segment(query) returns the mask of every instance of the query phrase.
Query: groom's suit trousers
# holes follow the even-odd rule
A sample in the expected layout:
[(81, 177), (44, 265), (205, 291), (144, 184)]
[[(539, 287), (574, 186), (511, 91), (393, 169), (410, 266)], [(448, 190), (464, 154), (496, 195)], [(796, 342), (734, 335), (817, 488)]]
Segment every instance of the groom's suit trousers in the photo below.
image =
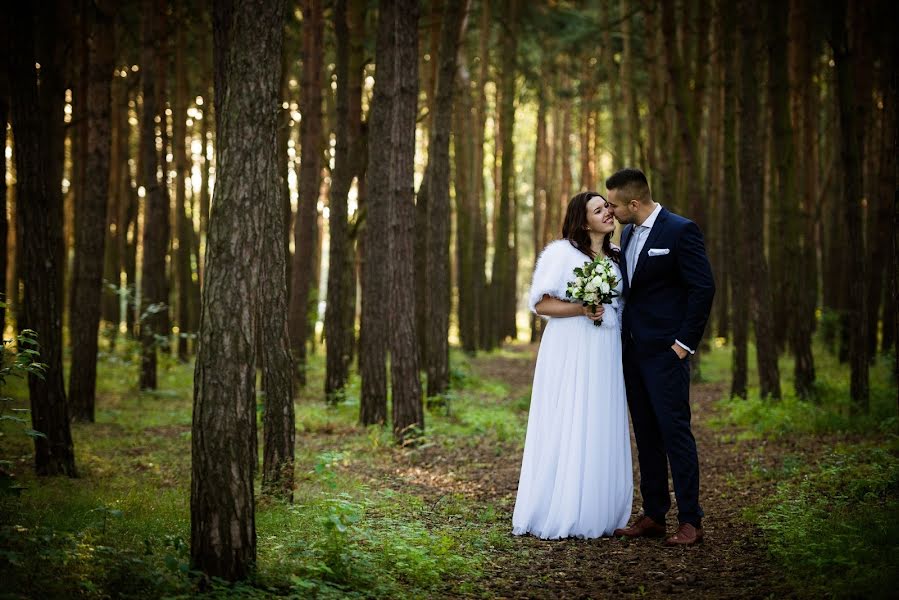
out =
[(699, 504), (699, 471), (696, 444), (690, 426), (691, 412), (689, 404), (689, 358), (681, 360), (671, 348), (648, 356), (637, 352), (633, 341), (624, 339), (623, 360), (629, 407), (637, 445), (640, 470), (640, 484), (644, 513), (662, 524), (671, 505), (668, 483), (668, 467), (669, 463), (678, 504), (678, 521), (700, 527), (703, 514)]

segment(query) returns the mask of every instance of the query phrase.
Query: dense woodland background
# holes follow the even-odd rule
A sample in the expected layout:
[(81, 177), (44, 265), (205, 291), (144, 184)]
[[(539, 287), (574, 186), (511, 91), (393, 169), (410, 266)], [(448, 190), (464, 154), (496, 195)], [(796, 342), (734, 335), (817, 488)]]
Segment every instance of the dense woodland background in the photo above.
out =
[[(897, 360), (897, 66), (896, 8), (890, 1), (603, 0), (590, 2), (501, 0), (163, 1), (50, 1), (10, 7), (2, 17), (5, 67), (0, 72), (0, 114), (7, 125), (0, 213), (0, 268), (6, 333), (4, 377), (28, 370), (28, 394), (12, 410), (26, 409), (37, 475), (79, 474), (70, 422), (94, 423), (98, 409), (98, 361), (139, 355), (132, 390), (156, 391), (172, 364), (194, 365), (191, 567), (230, 579), (247, 576), (256, 557), (254, 486), (258, 463), (257, 420), (262, 424), (262, 494), (291, 501), (295, 491), (297, 393), (354, 413), (361, 426), (388, 424), (395, 442), (414, 448), (426, 434), (425, 414), (450, 407), (465, 362), (514, 341), (539, 340), (540, 322), (523, 305), (536, 253), (559, 234), (567, 199), (584, 188), (604, 192), (603, 180), (622, 166), (646, 170), (657, 202), (698, 222), (704, 233), (718, 288), (704, 343), (692, 365), (695, 382), (708, 381), (705, 358), (727, 383), (725, 396), (746, 399), (755, 394), (771, 407), (786, 398), (816, 406), (826, 394), (821, 362), (849, 378), (841, 409), (852, 418), (872, 416), (872, 395), (886, 387), (895, 420)], [(243, 530), (223, 541), (212, 533), (237, 513)], [(727, 350), (726, 370), (716, 370), (715, 352)]]

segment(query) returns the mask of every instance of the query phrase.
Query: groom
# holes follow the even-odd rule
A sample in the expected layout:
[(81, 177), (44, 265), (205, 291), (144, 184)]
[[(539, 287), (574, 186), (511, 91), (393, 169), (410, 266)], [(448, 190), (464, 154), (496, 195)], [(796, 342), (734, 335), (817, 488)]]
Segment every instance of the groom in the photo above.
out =
[(695, 353), (710, 313), (715, 287), (701, 232), (696, 224), (667, 210), (653, 200), (646, 176), (638, 169), (622, 169), (607, 179), (606, 186), (609, 191), (607, 205), (619, 222), (623, 224), (621, 266), (624, 277), (624, 307), (622, 323), (624, 373), (627, 395), (638, 451), (644, 514), (631, 527), (615, 530), (614, 536), (637, 537), (662, 537), (666, 535), (665, 519), (671, 503), (668, 485), (668, 469), (670, 465), (678, 507), (679, 526), (675, 534), (666, 540), (667, 545), (691, 545), (703, 540), (702, 513), (699, 502), (699, 471), (696, 444), (691, 431), (689, 397), (689, 356)]

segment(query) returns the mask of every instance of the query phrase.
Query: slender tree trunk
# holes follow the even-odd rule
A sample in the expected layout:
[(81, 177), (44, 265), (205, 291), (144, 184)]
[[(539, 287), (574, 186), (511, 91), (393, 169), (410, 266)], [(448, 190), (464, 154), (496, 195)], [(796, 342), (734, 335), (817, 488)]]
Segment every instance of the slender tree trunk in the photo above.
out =
[[(541, 88), (537, 90), (538, 100), (536, 142), (534, 162), (534, 180), (533, 239), (535, 263), (544, 246), (543, 240), (545, 215), (547, 202), (547, 125), (546, 121), (548, 104), (546, 90)], [(535, 314), (531, 314), (531, 343), (535, 342), (539, 339), (542, 329), (542, 320)], [(589, 131), (590, 125), (588, 117), (583, 129)], [(582, 172), (582, 185), (589, 186)], [(586, 150), (584, 156), (590, 153)], [(589, 166), (587, 175), (589, 178)]]
[(187, 157), (186, 135), (187, 75), (184, 52), (186, 44), (184, 26), (185, 12), (182, 8), (176, 19), (175, 90), (173, 110), (173, 144), (172, 152), (176, 170), (175, 211), (175, 230), (178, 242), (173, 258), (173, 264), (177, 289), (176, 323), (178, 328), (175, 343), (177, 356), (182, 361), (188, 361), (188, 335), (193, 320), (191, 314), (192, 275), (191, 258), (194, 232), (192, 223), (188, 219), (186, 208), (186, 180), (189, 169)]
[[(9, 204), (7, 196), (6, 174), (8, 169), (6, 153), (7, 137), (5, 125), (9, 120), (9, 90), (7, 66), (5, 62), (0, 69), (0, 121), (4, 128), (2, 135), (4, 153), (0, 157), (0, 171), (3, 175), (0, 179), (0, 301), (0, 329), (5, 331), (7, 311), (10, 301), (8, 294), (9, 289), (7, 276), (9, 264), (10, 221), (8, 216)], [(5, 31), (0, 30), (5, 35)]]
[(474, 270), (474, 279), (473, 286), (478, 298), (476, 302), (477, 308), (479, 348), (486, 349), (491, 347), (489, 330), (490, 308), (490, 292), (486, 276), (487, 229), (485, 180), (483, 173), (485, 156), (484, 148), (487, 113), (486, 100), (486, 85), (489, 78), (489, 52), (491, 32), (491, 0), (482, 0), (481, 5), (481, 13), (479, 21), (479, 37), (478, 56), (480, 60), (476, 86), (477, 92), (475, 103), (475, 117), (473, 179), (473, 201), (478, 205), (473, 226), (474, 232), (473, 256)]
[(71, 404), (71, 416), (76, 420), (93, 422), (96, 390), (98, 329), (101, 313), (101, 293), (108, 200), (111, 139), (111, 85), (114, 56), (114, 4), (100, 2), (93, 11), (89, 40), (88, 93), (85, 104), (87, 111), (87, 165), (82, 197), (76, 208), (75, 237), (75, 262), (70, 319), (70, 333), (73, 352), (70, 372), (69, 397)]
[(748, 277), (750, 285), (750, 311), (755, 333), (761, 397), (779, 399), (781, 395), (777, 359), (777, 354), (771, 316), (772, 304), (768, 269), (761, 241), (763, 237), (762, 220), (758, 206), (762, 191), (761, 146), (757, 126), (760, 116), (757, 90), (758, 76), (757, 61), (759, 50), (756, 40), (758, 35), (758, 17), (757, 8), (751, 0), (742, 0), (738, 9), (740, 24), (740, 67), (741, 99), (739, 161), (740, 167), (740, 195), (743, 215), (744, 247)]
[(329, 260), (327, 300), (324, 329), (327, 344), (325, 390), (328, 400), (333, 403), (342, 400), (343, 390), (348, 377), (349, 349), (343, 347), (348, 338), (343, 330), (347, 323), (344, 315), (345, 305), (344, 298), (349, 292), (348, 285), (352, 281), (346, 277), (346, 271), (352, 269), (351, 247), (348, 232), (348, 197), (353, 175), (350, 162), (349, 131), (348, 117), (350, 96), (349, 83), (349, 55), (350, 35), (347, 16), (347, 0), (337, 0), (334, 16), (336, 39), (336, 62), (335, 73), (337, 82), (336, 105), (334, 169), (331, 176), (331, 195), (329, 205)]
[(449, 146), (453, 112), (453, 95), (458, 51), (464, 20), (468, 7), (468, 0), (448, 2), (443, 16), (434, 107), (433, 123), (429, 147), (428, 170), (430, 174), (428, 216), (429, 237), (426, 251), (429, 286), (420, 292), (428, 297), (426, 370), (428, 379), (427, 396), (437, 396), (446, 392), (449, 386), (449, 352), (448, 335), (451, 293), (449, 254), (450, 214), (450, 159)]
[[(283, 312), (286, 289), (281, 216), (282, 208), (276, 156), (278, 84), (284, 4), (276, 2), (220, 0), (213, 9), (217, 130), (217, 181), (210, 224), (208, 258), (195, 377), (192, 440), (191, 519), (191, 558), (193, 567), (228, 580), (242, 579), (252, 572), (256, 556), (255, 504), (253, 486), (257, 455), (255, 424), (256, 337), (260, 306), (270, 307), (275, 295)], [(273, 374), (278, 373), (283, 392), (284, 366), (266, 356), (264, 378), (268, 394), (274, 392)], [(282, 358), (286, 353), (285, 322), (269, 314), (263, 321), (277, 323), (272, 327)], [(269, 282), (276, 291), (259, 293)], [(263, 251), (271, 256), (261, 261)]]
[[(10, 28), (4, 27), (10, 96), (10, 116), (16, 143), (17, 207), (16, 216), (17, 238), (21, 243), (24, 295), (17, 324), (21, 330), (31, 329), (37, 332), (41, 362), (47, 366), (44, 376), (28, 375), (32, 428), (40, 434), (34, 436), (36, 474), (41, 475), (60, 475), (77, 476), (63, 376), (62, 351), (62, 278), (63, 232), (61, 194), (49, 191), (60, 181), (51, 177), (54, 145), (49, 143), (50, 136), (59, 132), (56, 121), (62, 122), (62, 93), (55, 97), (39, 97), (35, 30), (38, 26), (45, 35), (57, 30), (57, 24), (51, 20), (59, 16), (54, 10), (43, 12), (35, 19), (34, 7), (28, 3), (11, 4)], [(59, 71), (50, 61), (41, 65), (41, 95), (59, 92)]]
[(360, 420), (363, 425), (385, 424), (387, 416), (387, 389), (386, 368), (388, 337), (388, 295), (391, 289), (386, 282), (389, 275), (387, 261), (391, 259), (385, 237), (391, 234), (388, 228), (388, 210), (394, 148), (392, 107), (396, 101), (395, 79), (396, 67), (392, 58), (395, 45), (393, 30), (396, 10), (391, 2), (381, 2), (379, 6), (377, 40), (375, 81), (369, 119), (369, 138), (375, 142), (369, 145), (363, 232), (363, 260), (361, 278), (361, 296), (360, 367), (362, 382), (360, 409)]
[(320, 191), (322, 127), (322, 85), (323, 9), (321, 0), (304, 0), (302, 5), (303, 15), (303, 41), (302, 54), (303, 70), (301, 88), (300, 111), (303, 116), (300, 126), (302, 160), (299, 174), (298, 191), (299, 196), (294, 229), (295, 237), (290, 303), (290, 325), (291, 345), (296, 364), (299, 385), (306, 385), (307, 343), (312, 329), (315, 307), (311, 301), (313, 289), (318, 287), (314, 277), (317, 236), (317, 205)]
[(378, 64), (383, 64), (385, 58), (396, 63), (390, 82), (393, 88), (390, 119), (392, 152), (387, 202), (387, 220), (389, 235), (388, 268), (390, 340), (391, 394), (393, 409), (393, 432), (398, 442), (403, 443), (424, 429), (424, 421), (414, 318), (415, 290), (409, 284), (413, 279), (413, 241), (414, 213), (413, 184), (418, 85), (417, 60), (418, 34), (418, 4), (416, 0), (381, 0), (380, 8), (389, 18), (379, 17), (379, 27), (392, 30), (386, 36), (379, 31), (379, 40), (386, 38), (389, 43), (379, 55)]
[[(263, 165), (271, 171), (269, 177), (274, 176), (269, 192), (261, 198), (263, 226), (262, 254), (260, 258), (258, 291), (259, 295), (258, 319), (261, 344), (262, 388), (264, 394), (263, 437), (263, 491), (289, 502), (293, 501), (296, 422), (293, 400), (293, 369), (287, 316), (289, 308), (287, 276), (290, 256), (285, 240), (289, 226), (290, 210), (285, 211), (283, 190), (277, 166)], [(277, 136), (276, 126), (269, 132), (267, 120), (265, 134)], [(282, 33), (272, 43), (281, 46)], [(269, 99), (265, 98), (266, 104), (271, 105)]]
[[(169, 234), (169, 204), (166, 186), (161, 184), (157, 175), (158, 165), (156, 148), (155, 117), (160, 113), (157, 102), (160, 95), (161, 75), (157, 70), (162, 66), (158, 59), (162, 37), (157, 16), (159, 9), (158, 0), (145, 0), (143, 7), (142, 73), (143, 107), (141, 122), (142, 185), (145, 191), (144, 203), (143, 253), (140, 318), (141, 360), (140, 389), (157, 389), (157, 348), (162, 337), (166, 335), (164, 314), (167, 310), (166, 258)], [(162, 127), (166, 124), (163, 118)]]
[(800, 223), (805, 223), (805, 227), (798, 227), (796, 233), (800, 244), (798, 255), (799, 267), (788, 276), (795, 278), (796, 308), (792, 323), (790, 344), (794, 357), (794, 384), (797, 394), (803, 398), (811, 395), (815, 376), (814, 357), (812, 351), (812, 338), (816, 323), (815, 312), (818, 299), (818, 276), (815, 233), (815, 225), (817, 165), (815, 143), (817, 137), (816, 116), (811, 100), (813, 87), (811, 77), (814, 68), (809, 27), (811, 4), (806, 0), (792, 0), (790, 11), (789, 43), (793, 47), (790, 58), (793, 72), (792, 83), (794, 90), (793, 112), (797, 143), (793, 145), (794, 163), (799, 165), (797, 172), (797, 217)]
[[(858, 119), (855, 103), (857, 91), (854, 72), (859, 65), (856, 53), (859, 48), (850, 46), (850, 38), (846, 23), (847, 0), (835, 0), (833, 8), (831, 39), (836, 67), (836, 96), (839, 108), (841, 139), (841, 159), (845, 169), (843, 225), (849, 238), (853, 243), (852, 251), (842, 253), (846, 261), (845, 271), (851, 274), (854, 287), (853, 296), (864, 299), (867, 295), (867, 268), (862, 227), (863, 201), (862, 160), (860, 146), (861, 136), (857, 130), (865, 124)], [(849, 324), (849, 355), (851, 370), (850, 392), (855, 413), (867, 413), (869, 406), (868, 351), (867, 331), (868, 327), (867, 306), (864, 301), (847, 303), (847, 317)]]
[[(746, 280), (745, 267), (749, 249), (744, 239), (741, 216), (742, 210), (738, 193), (739, 185), (737, 169), (737, 122), (736, 115), (737, 93), (736, 76), (739, 62), (732, 44), (724, 44), (722, 48), (724, 105), (723, 110), (723, 206), (727, 212), (725, 230), (731, 243), (725, 245), (726, 253), (724, 259), (730, 274), (729, 280), (732, 312), (731, 317), (733, 355), (731, 388), (730, 393), (732, 397), (747, 398), (748, 365), (747, 347), (749, 308), (749, 297), (743, 285)], [(735, 39), (737, 35), (735, 7), (729, 0), (719, 0), (718, 7), (721, 15), (722, 39)]]

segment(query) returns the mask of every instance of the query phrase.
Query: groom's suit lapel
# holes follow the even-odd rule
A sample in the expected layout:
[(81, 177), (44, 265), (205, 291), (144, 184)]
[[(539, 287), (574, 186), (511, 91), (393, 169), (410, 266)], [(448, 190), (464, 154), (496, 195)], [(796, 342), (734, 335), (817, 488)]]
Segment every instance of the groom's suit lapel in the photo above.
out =
[(633, 281), (629, 283), (632, 288), (633, 282), (637, 280), (639, 274), (648, 261), (648, 252), (650, 248), (653, 248), (656, 241), (662, 233), (668, 218), (668, 209), (662, 208), (657, 217), (641, 250), (633, 275)]

